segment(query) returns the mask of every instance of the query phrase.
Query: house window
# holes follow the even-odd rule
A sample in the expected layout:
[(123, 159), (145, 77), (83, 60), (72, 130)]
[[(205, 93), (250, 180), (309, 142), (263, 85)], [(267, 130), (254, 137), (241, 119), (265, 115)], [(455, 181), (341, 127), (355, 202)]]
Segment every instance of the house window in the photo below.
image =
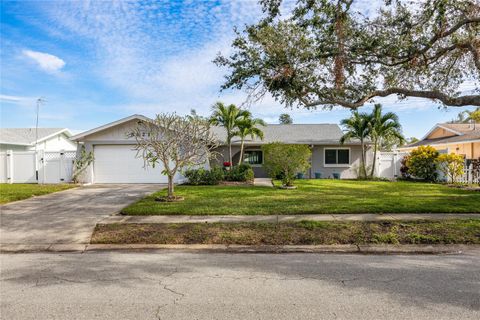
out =
[(244, 162), (253, 165), (261, 165), (263, 162), (263, 155), (262, 151), (258, 150), (254, 150), (256, 151), (245, 151), (244, 158)]
[(325, 149), (325, 165), (349, 165), (350, 163), (350, 149)]

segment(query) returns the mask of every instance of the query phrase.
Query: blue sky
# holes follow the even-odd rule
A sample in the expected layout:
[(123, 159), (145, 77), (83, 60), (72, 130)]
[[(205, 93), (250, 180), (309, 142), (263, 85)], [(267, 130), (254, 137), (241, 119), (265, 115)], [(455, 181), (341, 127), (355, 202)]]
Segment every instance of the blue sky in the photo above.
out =
[[(47, 102), (41, 106), (40, 127), (67, 127), (75, 132), (86, 130), (135, 113), (151, 116), (160, 112), (187, 113), (193, 108), (203, 115), (208, 115), (212, 104), (217, 100), (239, 104), (245, 101), (245, 93), (237, 91), (219, 92), (225, 70), (220, 69), (211, 62), (218, 52), (228, 53), (234, 27), (257, 21), (262, 12), (254, 0), (222, 1), (49, 1), (1, 1), (0, 99), (1, 127), (32, 127), (35, 123), (35, 100), (43, 96)], [(407, 136), (421, 137), (436, 123), (451, 120), (458, 112), (468, 108), (438, 109), (438, 105), (423, 99), (410, 99), (398, 102), (394, 96), (380, 100), (388, 111), (397, 111)], [(301, 109), (287, 110), (272, 99), (267, 97), (249, 108), (254, 114), (272, 124), (276, 122), (280, 113), (289, 112), (296, 123), (336, 123), (350, 114), (344, 109), (308, 111)], [(368, 13), (375, 10), (380, 0), (358, 1), (358, 9)]]

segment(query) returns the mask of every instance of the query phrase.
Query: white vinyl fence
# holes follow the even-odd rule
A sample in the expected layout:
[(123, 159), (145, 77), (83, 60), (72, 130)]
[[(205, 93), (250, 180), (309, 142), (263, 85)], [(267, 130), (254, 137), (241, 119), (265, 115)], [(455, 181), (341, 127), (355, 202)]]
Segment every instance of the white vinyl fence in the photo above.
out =
[[(404, 157), (410, 153), (406, 152), (379, 152), (377, 156), (376, 171), (378, 177), (392, 180), (402, 176), (400, 170), (401, 166), (401, 162)], [(465, 166), (464, 173), (462, 176), (458, 177), (456, 182), (460, 183), (471, 184), (480, 183), (480, 175), (474, 169), (472, 164), (468, 165), (470, 166)], [(447, 177), (445, 177), (443, 173), (439, 171), (439, 181), (448, 181)]]
[(45, 152), (41, 150), (36, 153), (33, 151), (12, 151), (0, 152), (0, 183), (45, 183), (50, 184), (71, 182), (73, 170), (73, 162), (76, 156), (76, 151), (69, 151)]
[(464, 173), (463, 176), (458, 177), (456, 182), (460, 183), (471, 184), (480, 184), (480, 176), (477, 171), (476, 173), (475, 171), (472, 164), (469, 165), (469, 166), (464, 169)]
[(376, 168), (376, 172), (378, 177), (385, 178), (392, 180), (402, 176), (400, 171), (402, 159), (409, 153), (407, 152), (377, 152)]

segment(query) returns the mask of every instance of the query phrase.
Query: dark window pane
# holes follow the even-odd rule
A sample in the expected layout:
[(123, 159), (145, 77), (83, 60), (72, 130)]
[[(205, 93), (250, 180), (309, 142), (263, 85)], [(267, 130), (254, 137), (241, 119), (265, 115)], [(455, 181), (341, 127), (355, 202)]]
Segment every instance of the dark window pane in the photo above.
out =
[(349, 164), (349, 150), (347, 149), (339, 149), (338, 152), (338, 164)]
[(262, 164), (263, 162), (263, 155), (262, 151), (246, 151), (244, 157), (244, 161), (245, 163), (254, 164)]
[(330, 149), (326, 149), (328, 150), (325, 150), (325, 164), (337, 164), (337, 150)]

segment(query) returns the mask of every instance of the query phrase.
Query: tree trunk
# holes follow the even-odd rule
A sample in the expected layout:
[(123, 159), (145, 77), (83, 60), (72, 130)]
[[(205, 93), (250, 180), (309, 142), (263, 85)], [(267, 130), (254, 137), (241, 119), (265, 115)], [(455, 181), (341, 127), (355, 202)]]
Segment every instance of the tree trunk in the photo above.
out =
[(240, 156), (238, 165), (241, 165), (243, 161), (243, 156), (244, 144), (244, 140), (242, 137), (241, 142)]
[(374, 149), (373, 160), (372, 167), (370, 175), (370, 178), (373, 178), (375, 171), (376, 160), (378, 145), (378, 139), (374, 139)]
[(174, 176), (172, 175), (168, 175), (168, 190), (167, 197), (169, 198), (173, 198), (174, 196)]
[(361, 178), (365, 178), (366, 176), (366, 167), (365, 147), (363, 139), (361, 141), (361, 155), (360, 176)]
[(232, 160), (232, 147), (231, 140), (229, 137), (228, 141), (229, 153), (229, 158), (230, 166), (232, 166), (233, 165)]

